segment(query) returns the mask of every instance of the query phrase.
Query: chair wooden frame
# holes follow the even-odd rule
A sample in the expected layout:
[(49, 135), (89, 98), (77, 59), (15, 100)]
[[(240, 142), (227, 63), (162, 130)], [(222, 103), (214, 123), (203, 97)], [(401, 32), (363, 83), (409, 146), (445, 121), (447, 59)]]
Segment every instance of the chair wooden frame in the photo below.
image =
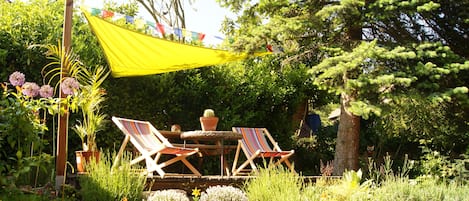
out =
[[(131, 161), (130, 164), (133, 165), (145, 160), (147, 171), (150, 177), (155, 170), (160, 176), (162, 178), (169, 174), (181, 176), (186, 175), (201, 176), (200, 172), (185, 158), (199, 152), (197, 148), (193, 149), (191, 148), (175, 147), (149, 122), (122, 118), (118, 117), (112, 117), (112, 120), (125, 135), (125, 137), (114, 162), (114, 166), (117, 164), (124, 151), (129, 140), (130, 140), (134, 147), (139, 151), (141, 155)], [(178, 161), (180, 161), (194, 174), (179, 174), (167, 173), (162, 169)], [(173, 155), (174, 157), (165, 161), (159, 161), (162, 155)]]
[[(231, 129), (235, 132), (243, 134), (243, 138), (239, 140), (232, 168), (232, 175), (234, 176), (245, 173), (246, 171), (250, 172), (252, 171), (257, 173), (258, 171), (256, 165), (254, 161), (257, 158), (270, 158), (270, 163), (276, 166), (284, 163), (290, 170), (294, 172), (294, 169), (288, 158), (294, 154), (294, 150), (286, 151), (282, 151), (282, 150), (266, 128), (256, 128), (238, 127), (234, 127)], [(239, 159), (240, 151), (242, 150), (245, 155), (247, 160), (237, 167), (237, 163)], [(252, 169), (245, 169), (249, 164)], [(276, 158), (279, 159), (274, 163), (273, 163)], [(270, 143), (266, 140), (268, 139)]]

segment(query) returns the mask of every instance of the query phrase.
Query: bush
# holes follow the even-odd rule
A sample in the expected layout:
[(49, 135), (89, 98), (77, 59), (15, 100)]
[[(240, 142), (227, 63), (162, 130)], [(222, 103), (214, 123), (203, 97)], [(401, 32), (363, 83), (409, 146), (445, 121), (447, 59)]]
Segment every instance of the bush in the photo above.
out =
[(431, 150), (430, 148), (424, 146), (422, 151), (424, 154), (421, 159), (420, 165), (419, 167), (423, 177), (433, 177), (438, 178), (443, 181), (450, 182), (455, 182), (461, 184), (467, 184), (469, 177), (469, 169), (467, 165), (469, 164), (469, 156), (462, 154), (459, 158), (453, 159), (447, 156), (441, 154), (440, 152)]
[(94, 200), (121, 200), (125, 199), (130, 201), (133, 200), (142, 200), (142, 193), (144, 189), (145, 181), (146, 177), (131, 170), (130, 165), (130, 154), (124, 154), (122, 161), (122, 165), (116, 168), (112, 168), (112, 160), (116, 155), (107, 153), (102, 155), (98, 163), (92, 161), (88, 164), (86, 164), (86, 169), (89, 173), (78, 178), (79, 180), (81, 188), (80, 193), (83, 201)]
[[(47, 143), (44, 139), (45, 133), (48, 129), (44, 122), (46, 118), (47, 114), (53, 114), (58, 100), (51, 97), (44, 88), (40, 88), (37, 84), (30, 82), (26, 82), (26, 78), (24, 74), (20, 72), (14, 72), (9, 77), (9, 82), (0, 82), (0, 88), (1, 92), (0, 99), (0, 151), (0, 187), (0, 191), (7, 186), (11, 187), (19, 184), (18, 179), (22, 176), (24, 184), (32, 184), (33, 177), (29, 178), (33, 173), (32, 168), (36, 167), (35, 184), (38, 180), (39, 168), (46, 169), (53, 159), (50, 154), (43, 153), (43, 150)], [(48, 88), (52, 89), (49, 85)]]
[(217, 185), (219, 186), (212, 186), (206, 189), (206, 191), (201, 195), (200, 200), (201, 201), (246, 201), (248, 200), (245, 193), (241, 190), (237, 188), (230, 186), (221, 186)]
[(469, 186), (465, 185), (465, 186), (454, 183), (447, 184), (439, 182), (434, 178), (430, 178), (423, 181), (417, 182), (413, 180), (403, 178), (401, 179), (397, 179), (390, 181), (385, 181), (379, 188), (375, 189), (372, 193), (373, 200), (387, 201), (404, 200), (437, 200), (441, 201), (448, 200), (467, 200), (469, 197)]
[(290, 172), (289, 170), (283, 167), (279, 166), (275, 168), (269, 168), (265, 169), (261, 168), (257, 177), (246, 182), (244, 188), (250, 201), (262, 201), (266, 200), (273, 201), (304, 200), (302, 195), (301, 190), (304, 186), (302, 181), (299, 176), (295, 173)]
[(150, 193), (152, 194), (148, 197), (147, 201), (189, 201), (189, 199), (184, 192), (179, 191), (175, 190), (160, 190), (162, 191), (157, 191)]
[(350, 200), (367, 200), (370, 196), (370, 188), (372, 180), (368, 180), (362, 183), (361, 184), (362, 174), (361, 169), (357, 171), (346, 171), (340, 181), (335, 182), (331, 182), (331, 185), (327, 186), (317, 185), (312, 185), (307, 188), (308, 191), (312, 191), (315, 193), (307, 192), (305, 193), (310, 200), (318, 200), (316, 199), (325, 200), (337, 200), (341, 201)]

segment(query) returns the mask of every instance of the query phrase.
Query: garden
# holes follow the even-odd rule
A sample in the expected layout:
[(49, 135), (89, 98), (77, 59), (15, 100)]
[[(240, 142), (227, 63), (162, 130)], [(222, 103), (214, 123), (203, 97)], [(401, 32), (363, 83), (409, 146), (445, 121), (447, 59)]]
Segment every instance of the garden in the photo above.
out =
[[(296, 200), (466, 200), (469, 196), (469, 68), (467, 35), (469, 31), (469, 3), (464, 1), (384, 1), (345, 0), (341, 1), (216, 1), (239, 15), (234, 19), (226, 19), (221, 26), (227, 38), (219, 47), (233, 52), (250, 53), (269, 50), (271, 54), (218, 65), (145, 76), (114, 77), (99, 42), (79, 8), (74, 8), (72, 24), (72, 51), (64, 51), (61, 41), (65, 0), (0, 1), (0, 81), (2, 92), (0, 103), (0, 200)], [(217, 130), (230, 130), (236, 126), (267, 128), (283, 150), (295, 150), (291, 158), (295, 173), (282, 166), (271, 166), (260, 161), (259, 171), (239, 185), (198, 186), (193, 188), (153, 190), (146, 177), (137, 169), (145, 168), (145, 164), (129, 165), (135, 154), (127, 148), (117, 166), (114, 160), (124, 138), (121, 131), (111, 120), (112, 115), (148, 121), (159, 130), (170, 130), (176, 123), (182, 131), (201, 130), (198, 119), (206, 108), (213, 108), (219, 118)], [(60, 122), (61, 116), (67, 116), (67, 135), (64, 185), (57, 186), (57, 154)], [(102, 10), (136, 17), (140, 7), (153, 1), (139, 0), (122, 3), (106, 1)], [(100, 156), (85, 164), (86, 174), (77, 174), (76, 151), (99, 150)], [(218, 157), (208, 157), (203, 161), (202, 175), (217, 175), (220, 170)], [(202, 41), (177, 41), (177, 35), (166, 34), (165, 39), (203, 47)], [(115, 23), (137, 32), (148, 30), (118, 19)], [(320, 126), (314, 128), (306, 126), (311, 115), (320, 118)], [(196, 164), (196, 158), (188, 158), (190, 162)], [(60, 71), (65, 65), (67, 73)]]

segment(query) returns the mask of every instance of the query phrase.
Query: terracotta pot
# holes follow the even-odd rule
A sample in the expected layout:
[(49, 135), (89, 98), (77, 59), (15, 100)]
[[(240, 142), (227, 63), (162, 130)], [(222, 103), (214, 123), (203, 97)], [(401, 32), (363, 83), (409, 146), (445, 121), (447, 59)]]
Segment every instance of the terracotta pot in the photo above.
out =
[(200, 117), (200, 121), (202, 130), (205, 131), (215, 131), (216, 129), (219, 118), (217, 117)]
[(85, 163), (89, 163), (94, 157), (96, 163), (99, 162), (100, 154), (100, 152), (98, 151), (75, 151), (76, 155), (77, 171), (78, 173), (82, 173), (86, 172), (85, 165)]

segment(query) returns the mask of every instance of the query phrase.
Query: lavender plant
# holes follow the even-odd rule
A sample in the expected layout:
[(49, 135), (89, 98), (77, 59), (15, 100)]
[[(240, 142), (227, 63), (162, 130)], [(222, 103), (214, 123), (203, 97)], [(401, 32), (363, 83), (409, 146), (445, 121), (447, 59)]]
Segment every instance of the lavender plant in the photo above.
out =
[(248, 199), (246, 195), (243, 191), (238, 188), (237, 188), (230, 186), (224, 186), (216, 185), (218, 186), (214, 186), (207, 188), (205, 192), (203, 192), (199, 200), (200, 201), (247, 201)]
[(186, 195), (185, 193), (179, 191), (173, 190), (162, 190), (153, 192), (152, 193), (148, 198), (147, 201), (189, 201), (189, 199)]

